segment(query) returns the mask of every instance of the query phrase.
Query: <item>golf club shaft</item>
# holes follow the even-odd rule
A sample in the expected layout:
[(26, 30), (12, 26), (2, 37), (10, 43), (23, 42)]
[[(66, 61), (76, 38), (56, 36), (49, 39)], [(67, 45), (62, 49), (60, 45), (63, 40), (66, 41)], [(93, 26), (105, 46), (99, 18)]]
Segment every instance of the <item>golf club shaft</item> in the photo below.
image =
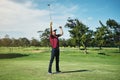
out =
[(49, 3), (48, 5), (49, 9), (49, 13), (50, 21), (52, 21), (51, 12), (51, 8)]

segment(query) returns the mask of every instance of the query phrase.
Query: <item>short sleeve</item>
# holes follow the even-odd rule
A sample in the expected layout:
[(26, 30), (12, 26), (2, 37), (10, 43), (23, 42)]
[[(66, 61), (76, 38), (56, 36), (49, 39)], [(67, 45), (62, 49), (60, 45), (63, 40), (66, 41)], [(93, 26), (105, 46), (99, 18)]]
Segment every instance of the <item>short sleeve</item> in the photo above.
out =
[(55, 36), (59, 37), (62, 35), (58, 34)]

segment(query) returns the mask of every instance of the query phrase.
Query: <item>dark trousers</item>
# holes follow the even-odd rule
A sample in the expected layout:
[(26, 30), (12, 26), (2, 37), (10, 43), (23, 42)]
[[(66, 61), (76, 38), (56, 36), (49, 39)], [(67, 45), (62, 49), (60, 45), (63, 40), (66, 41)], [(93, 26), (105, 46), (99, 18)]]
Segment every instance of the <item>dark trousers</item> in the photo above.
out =
[(59, 71), (59, 48), (52, 48), (50, 61), (49, 64), (48, 72), (52, 72), (52, 64), (54, 60), (55, 57), (56, 61), (56, 71)]

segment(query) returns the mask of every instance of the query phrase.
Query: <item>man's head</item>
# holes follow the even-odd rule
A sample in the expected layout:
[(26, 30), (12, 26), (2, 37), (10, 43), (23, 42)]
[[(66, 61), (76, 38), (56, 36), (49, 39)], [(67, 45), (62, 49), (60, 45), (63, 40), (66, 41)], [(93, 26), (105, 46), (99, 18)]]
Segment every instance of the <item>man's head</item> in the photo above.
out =
[(57, 29), (56, 29), (52, 31), (52, 35), (54, 35), (55, 37)]

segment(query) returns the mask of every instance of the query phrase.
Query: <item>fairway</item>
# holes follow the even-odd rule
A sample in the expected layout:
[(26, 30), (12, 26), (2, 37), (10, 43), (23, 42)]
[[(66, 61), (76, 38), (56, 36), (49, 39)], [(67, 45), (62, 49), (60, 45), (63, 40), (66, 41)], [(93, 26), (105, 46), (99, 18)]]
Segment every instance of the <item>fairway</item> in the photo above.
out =
[(78, 50), (78, 48), (61, 48), (60, 61), (60, 68), (62, 72), (63, 73), (56, 74), (54, 73), (55, 71), (55, 63), (53, 63), (53, 70), (53, 74), (51, 75), (47, 73), (50, 55), (50, 52), (51, 48), (37, 47), (29, 47), (25, 48), (21, 47), (17, 47), (11, 48), (1, 47), (0, 50), (0, 80), (120, 80), (120, 53), (119, 53), (117, 48), (104, 48), (100, 51), (99, 52), (98, 48), (88, 48), (88, 54), (84, 54), (84, 51), (82, 50)]

